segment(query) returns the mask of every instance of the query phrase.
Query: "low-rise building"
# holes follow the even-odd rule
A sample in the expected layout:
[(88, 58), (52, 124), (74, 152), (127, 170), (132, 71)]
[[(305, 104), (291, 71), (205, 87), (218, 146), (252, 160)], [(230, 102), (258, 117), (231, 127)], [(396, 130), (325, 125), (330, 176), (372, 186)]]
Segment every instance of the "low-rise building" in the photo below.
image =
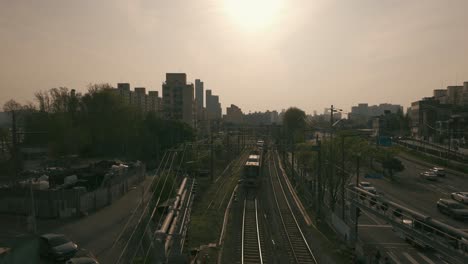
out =
[(243, 123), (243, 114), (241, 109), (235, 105), (233, 104), (231, 104), (231, 106), (226, 108), (226, 113), (224, 121), (228, 123), (239, 124)]
[(422, 138), (426, 140), (432, 140), (437, 131), (436, 124), (437, 121), (445, 120), (449, 119), (452, 112), (452, 106), (447, 104), (442, 104), (437, 100), (433, 97), (429, 97), (412, 103), (409, 113), (410, 121), (410, 127), (412, 136), (415, 137)]

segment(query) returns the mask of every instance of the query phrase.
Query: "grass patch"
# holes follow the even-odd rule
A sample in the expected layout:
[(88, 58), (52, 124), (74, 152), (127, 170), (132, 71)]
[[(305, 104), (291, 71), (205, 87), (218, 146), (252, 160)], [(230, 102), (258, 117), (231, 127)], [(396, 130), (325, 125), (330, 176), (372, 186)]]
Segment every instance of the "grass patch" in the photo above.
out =
[[(188, 238), (186, 250), (190, 250), (205, 245), (212, 243), (217, 243), (219, 238), (223, 223), (225, 210), (230, 198), (231, 194), (240, 178), (240, 171), (235, 168), (235, 160), (232, 165), (233, 170), (228, 170), (216, 183), (212, 183), (210, 177), (197, 179), (198, 184), (198, 188), (194, 204), (192, 209), (191, 220), (187, 236)], [(204, 250), (202, 254), (207, 254), (207, 263), (215, 263), (217, 256), (217, 249), (212, 249), (208, 250)], [(216, 166), (214, 177), (216, 179), (224, 170), (228, 162), (218, 162)]]

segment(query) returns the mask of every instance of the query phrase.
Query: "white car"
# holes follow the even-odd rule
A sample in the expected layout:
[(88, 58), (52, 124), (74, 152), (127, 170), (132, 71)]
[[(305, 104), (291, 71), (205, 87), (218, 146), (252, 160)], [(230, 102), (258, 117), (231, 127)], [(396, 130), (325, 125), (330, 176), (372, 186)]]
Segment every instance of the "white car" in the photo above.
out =
[(468, 205), (468, 192), (455, 192), (451, 194), (451, 198), (454, 200), (464, 203), (467, 203)]
[(433, 167), (430, 171), (434, 172), (437, 176), (444, 177), (445, 177), (445, 172), (444, 168), (438, 167)]
[(428, 171), (420, 173), (420, 176), (423, 178), (427, 180), (435, 181), (439, 180), (436, 178), (438, 177), (434, 172), (430, 171)]
[(376, 188), (373, 186), (372, 186), (370, 182), (364, 182), (364, 181), (359, 183), (358, 187), (366, 191), (371, 193), (376, 194)]

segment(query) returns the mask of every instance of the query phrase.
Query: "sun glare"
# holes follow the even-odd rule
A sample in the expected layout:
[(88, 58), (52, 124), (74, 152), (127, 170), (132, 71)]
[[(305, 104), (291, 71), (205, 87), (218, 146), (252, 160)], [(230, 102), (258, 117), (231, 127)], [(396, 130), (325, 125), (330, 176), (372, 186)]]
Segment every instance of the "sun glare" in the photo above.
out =
[(225, 0), (225, 6), (227, 14), (233, 19), (235, 23), (247, 29), (252, 30), (256, 30), (264, 28), (270, 25), (278, 18), (283, 0)]

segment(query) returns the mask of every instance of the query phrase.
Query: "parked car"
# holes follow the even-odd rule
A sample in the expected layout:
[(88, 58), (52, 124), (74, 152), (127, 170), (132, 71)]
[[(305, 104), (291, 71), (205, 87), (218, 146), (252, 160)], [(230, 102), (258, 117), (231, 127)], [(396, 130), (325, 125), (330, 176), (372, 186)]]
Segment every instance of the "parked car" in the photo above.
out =
[(437, 176), (441, 177), (445, 177), (446, 173), (445, 175), (445, 169), (440, 167), (433, 167), (430, 171), (434, 172)]
[(468, 192), (455, 192), (451, 194), (451, 198), (454, 200), (464, 203), (467, 203), (468, 205)]
[(455, 201), (447, 199), (439, 199), (437, 202), (437, 207), (440, 212), (446, 214), (455, 219), (468, 219), (468, 208), (467, 208), (463, 205)]
[(99, 263), (95, 258), (89, 257), (75, 257), (73, 258), (72, 258), (67, 261), (66, 260), (66, 264), (99, 264)]
[(434, 172), (430, 171), (426, 171), (421, 173), (420, 172), (420, 176), (425, 179), (428, 180), (435, 181), (439, 180), (437, 178), (437, 176)]
[(54, 259), (54, 260), (63, 261), (67, 260), (71, 258), (76, 254), (78, 250), (78, 246), (73, 242), (63, 235), (61, 234), (45, 234), (40, 237), (40, 254), (41, 256)]
[(358, 187), (370, 193), (374, 194), (378, 193), (376, 191), (376, 189), (370, 182), (366, 182), (364, 181), (359, 183)]

